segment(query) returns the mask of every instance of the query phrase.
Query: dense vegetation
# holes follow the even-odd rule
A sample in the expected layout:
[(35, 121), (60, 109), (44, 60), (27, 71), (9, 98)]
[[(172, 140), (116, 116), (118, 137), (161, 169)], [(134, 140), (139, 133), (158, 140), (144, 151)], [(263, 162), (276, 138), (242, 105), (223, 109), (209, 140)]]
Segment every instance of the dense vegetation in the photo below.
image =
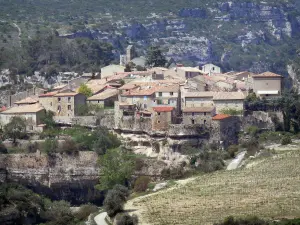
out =
[(32, 224), (55, 225), (82, 225), (89, 215), (97, 211), (97, 207), (90, 205), (85, 205), (79, 209), (76, 213), (72, 213), (70, 207), (70, 203), (63, 201), (55, 201), (53, 202), (46, 198), (42, 196), (38, 195), (27, 189), (19, 185), (9, 183), (0, 184), (0, 224)]

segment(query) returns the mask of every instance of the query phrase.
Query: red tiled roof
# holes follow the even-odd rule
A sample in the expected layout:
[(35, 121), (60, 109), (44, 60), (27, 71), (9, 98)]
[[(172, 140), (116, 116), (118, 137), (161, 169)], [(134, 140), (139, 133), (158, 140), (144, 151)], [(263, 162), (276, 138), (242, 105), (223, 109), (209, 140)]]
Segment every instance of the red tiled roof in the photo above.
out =
[(268, 71), (269, 72), (265, 72), (261, 74), (256, 75), (252, 75), (252, 77), (256, 78), (257, 77), (261, 78), (264, 77), (283, 77), (281, 75), (273, 73)]
[(175, 107), (167, 106), (156, 106), (158, 107), (153, 107), (153, 110), (157, 112), (171, 112), (174, 108)]
[(221, 120), (226, 119), (232, 116), (225, 114), (218, 114), (211, 119), (216, 120)]
[(55, 92), (50, 92), (43, 94), (39, 95), (39, 97), (51, 97), (58, 93), (57, 91), (53, 91)]
[(6, 106), (2, 106), (0, 110), (0, 112), (6, 111), (7, 110)]

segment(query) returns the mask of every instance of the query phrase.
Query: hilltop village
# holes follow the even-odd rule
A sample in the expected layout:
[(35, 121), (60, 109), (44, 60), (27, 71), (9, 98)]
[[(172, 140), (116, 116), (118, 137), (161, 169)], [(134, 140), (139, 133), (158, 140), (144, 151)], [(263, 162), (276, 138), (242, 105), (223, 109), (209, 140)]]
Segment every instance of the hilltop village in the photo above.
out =
[[(110, 65), (102, 68), (100, 73), (86, 73), (76, 79), (59, 84), (48, 91), (38, 88), (26, 96), (22, 95), (17, 98), (10, 97), (10, 105), (1, 108), (0, 118), (3, 126), (8, 123), (13, 116), (21, 116), (26, 118), (28, 132), (42, 132), (45, 127), (41, 119), (47, 111), (53, 111), (56, 123), (64, 125), (71, 125), (78, 124), (91, 127), (101, 125), (133, 139), (129, 134), (145, 134), (152, 138), (170, 138), (175, 140), (197, 138), (226, 147), (235, 142), (244, 116), (244, 101), (247, 96), (254, 93), (258, 98), (275, 98), (281, 95), (282, 85), (282, 76), (271, 72), (256, 74), (247, 71), (222, 73), (220, 67), (212, 64), (207, 64), (200, 67), (187, 67), (169, 60), (166, 67), (156, 67), (148, 68), (144, 71), (137, 71), (136, 68), (145, 66), (146, 59), (142, 57), (135, 57), (134, 46), (128, 46), (126, 55), (120, 56), (120, 65)], [(82, 106), (95, 106), (103, 109), (101, 117), (94, 114), (82, 114)], [(83, 84), (92, 92), (90, 96), (86, 96), (78, 91)], [(134, 65), (130, 72), (124, 72), (128, 63)], [(132, 145), (140, 146), (141, 139)]]

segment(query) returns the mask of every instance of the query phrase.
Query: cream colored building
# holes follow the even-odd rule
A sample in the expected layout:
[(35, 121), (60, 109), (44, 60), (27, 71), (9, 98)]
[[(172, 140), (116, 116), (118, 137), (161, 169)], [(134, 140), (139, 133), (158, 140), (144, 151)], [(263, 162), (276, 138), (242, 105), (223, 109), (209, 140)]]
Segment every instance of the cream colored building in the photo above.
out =
[(271, 72), (267, 72), (260, 74), (256, 75), (252, 75), (252, 87), (253, 91), (257, 96), (264, 97), (275, 97), (281, 95), (282, 83), (282, 76)]
[(163, 72), (165, 78), (172, 78), (187, 79), (195, 77), (201, 75), (203, 72), (200, 70), (196, 68), (192, 67), (174, 67), (176, 68), (172, 68)]
[(213, 64), (207, 64), (202, 66), (202, 71), (207, 74), (220, 73), (221, 73), (221, 68)]
[(45, 109), (45, 110), (54, 112), (56, 111), (54, 107), (54, 100), (53, 96), (57, 94), (59, 92), (55, 91), (52, 91), (54, 92), (50, 92), (43, 94), (39, 95), (39, 102)]
[(237, 111), (243, 111), (244, 109), (244, 104), (245, 96), (243, 92), (215, 92), (213, 97), (213, 101), (216, 108), (216, 114), (223, 113), (223, 110), (233, 109)]
[(155, 101), (156, 105), (167, 105), (172, 106), (176, 108), (178, 107), (179, 89), (179, 85), (177, 84), (178, 85), (163, 86), (159, 87), (155, 93)]
[(214, 92), (184, 92), (186, 93), (182, 93), (182, 108), (197, 107), (212, 106), (214, 105), (213, 100)]
[(118, 100), (118, 92), (120, 92), (116, 89), (106, 89), (106, 90), (100, 93), (90, 97), (87, 99), (87, 103), (91, 104), (95, 104), (100, 106), (101, 107), (110, 107), (114, 106), (114, 102)]
[(17, 106), (13, 107), (1, 112), (0, 114), (0, 118), (2, 125), (6, 125), (10, 122), (12, 118), (17, 116), (26, 119), (27, 126), (27, 130), (30, 131), (42, 131), (40, 126), (38, 126), (42, 124), (42, 119), (45, 114), (45, 109), (41, 104), (38, 103), (34, 104), (29, 104)]

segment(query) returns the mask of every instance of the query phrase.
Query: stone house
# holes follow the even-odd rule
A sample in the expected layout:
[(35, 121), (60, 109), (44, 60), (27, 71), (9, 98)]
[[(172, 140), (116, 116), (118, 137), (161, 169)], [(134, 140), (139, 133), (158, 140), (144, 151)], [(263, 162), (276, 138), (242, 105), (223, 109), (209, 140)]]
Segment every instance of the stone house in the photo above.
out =
[(27, 130), (30, 131), (35, 131), (39, 132), (42, 131), (43, 126), (42, 125), (42, 119), (45, 114), (45, 109), (40, 103), (37, 103), (33, 104), (27, 104), (13, 107), (1, 112), (0, 115), (0, 120), (3, 126), (10, 122), (12, 118), (18, 116), (26, 119), (27, 125)]
[(210, 142), (217, 144), (219, 147), (226, 148), (230, 145), (233, 144), (237, 144), (238, 142), (238, 135), (236, 135), (240, 130), (240, 125), (239, 118), (237, 117), (224, 114), (216, 114), (212, 119)]
[(54, 107), (54, 100), (53, 96), (57, 94), (59, 92), (55, 91), (52, 91), (54, 92), (50, 92), (43, 94), (39, 95), (39, 103), (46, 109), (44, 110), (50, 111), (56, 112), (54, 111), (56, 111)]
[(157, 89), (155, 93), (155, 105), (167, 105), (172, 106), (176, 108), (180, 108), (178, 106), (179, 103), (178, 100), (180, 96), (179, 87), (179, 85), (171, 85), (169, 86), (162, 86)]
[(80, 107), (81, 107), (86, 104), (86, 96), (82, 94), (78, 93), (68, 90), (66, 90), (66, 91), (58, 93), (57, 94), (53, 96), (53, 109), (57, 117), (58, 116), (67, 116), (69, 117), (78, 116), (80, 111)]
[(214, 92), (184, 92), (186, 93), (182, 93), (182, 108), (186, 108), (193, 107), (191, 108), (197, 107), (212, 106), (214, 105), (213, 100)]
[(214, 73), (221, 73), (221, 68), (213, 64), (207, 64), (202, 66), (202, 71), (205, 73), (210, 75)]
[(133, 90), (129, 90), (129, 91), (124, 93), (120, 95), (120, 102), (129, 104), (136, 105), (137, 106), (139, 110), (151, 108), (155, 102), (155, 92), (157, 88), (155, 85), (154, 87), (150, 87), (147, 89), (142, 89), (138, 88)]
[(276, 97), (280, 95), (281, 95), (282, 85), (282, 76), (271, 72), (266, 72), (261, 74), (255, 75), (251, 75), (253, 76), (249, 78), (251, 79), (252, 77), (252, 87), (253, 91), (257, 96), (269, 98), (270, 97)]
[(14, 102), (14, 103), (16, 106), (27, 105), (34, 104), (38, 103), (38, 99), (35, 97), (28, 97), (19, 101)]
[(244, 102), (245, 96), (243, 92), (215, 92), (213, 96), (213, 102), (216, 108), (216, 113), (222, 113), (223, 110), (229, 109), (233, 109), (239, 111), (243, 111), (244, 109)]
[(186, 108), (182, 109), (183, 124), (187, 125), (194, 124), (199, 124), (211, 127), (212, 118), (215, 114), (215, 107), (211, 106), (212, 107), (194, 107)]
[(124, 72), (125, 68), (124, 66), (120, 65), (109, 65), (107, 66), (106, 66), (102, 68), (101, 69), (101, 78), (104, 78), (112, 76), (117, 73), (122, 72)]
[(164, 77), (178, 78), (183, 79), (187, 79), (192, 78), (198, 76), (202, 74), (202, 71), (196, 68), (190, 67), (177, 67), (164, 71)]
[(159, 131), (167, 131), (169, 127), (169, 124), (172, 124), (174, 120), (175, 112), (174, 107), (168, 106), (157, 106), (152, 108), (154, 112), (153, 111), (152, 118), (152, 130)]
[(100, 106), (101, 107), (112, 107), (114, 106), (114, 102), (118, 100), (118, 90), (116, 89), (106, 89), (106, 90), (98, 94), (92, 96), (88, 98), (87, 99), (87, 103), (91, 104), (95, 104)]

